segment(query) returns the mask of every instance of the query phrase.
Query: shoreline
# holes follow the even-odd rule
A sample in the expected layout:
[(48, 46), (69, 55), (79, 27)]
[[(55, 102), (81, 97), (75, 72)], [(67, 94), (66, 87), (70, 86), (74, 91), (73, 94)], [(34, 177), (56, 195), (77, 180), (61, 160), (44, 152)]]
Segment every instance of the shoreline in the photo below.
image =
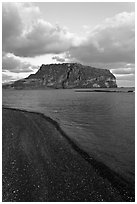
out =
[(100, 90), (75, 90), (75, 92), (100, 92), (113, 93), (113, 92), (118, 93), (132, 93), (136, 92), (132, 90), (126, 91), (112, 90), (102, 90), (98, 89)]
[[(26, 198), (23, 198), (22, 194), (16, 193), (16, 197), (10, 190), (16, 185), (15, 182), (10, 181), (11, 185), (9, 188), (5, 182), (3, 186), (3, 201), (25, 201), (39, 201), (71, 201), (69, 202), (78, 201), (111, 201), (134, 201), (134, 185), (128, 182), (119, 175), (110, 169), (104, 164), (95, 160), (95, 159), (91, 157), (69, 138), (69, 136), (62, 130), (57, 122), (41, 113), (34, 112), (7, 107), (3, 107), (3, 114), (2, 118), (3, 122), (3, 173), (7, 178), (9, 173), (8, 171), (11, 167), (11, 160), (16, 160), (17, 169), (24, 168), (25, 164), (29, 166), (29, 170), (27, 170), (27, 178), (34, 186), (41, 179), (41, 175), (43, 175), (42, 184), (45, 195), (43, 195), (43, 190), (39, 189), (40, 184), (35, 188), (29, 192), (26, 192)], [(38, 179), (35, 183), (32, 177), (30, 178), (33, 174), (36, 175), (36, 170), (38, 168)], [(14, 176), (20, 179), (21, 173), (15, 172), (13, 171), (11, 176)], [(35, 191), (37, 195), (36, 197), (31, 194)], [(49, 181), (53, 176), (53, 180), (51, 184)], [(58, 175), (58, 180), (56, 177), (56, 172)], [(75, 184), (79, 184), (76, 189)], [(20, 192), (23, 188), (21, 184)], [(10, 192), (8, 196), (6, 192)], [(13, 137), (9, 137), (10, 134)], [(55, 187), (57, 185), (57, 190)]]

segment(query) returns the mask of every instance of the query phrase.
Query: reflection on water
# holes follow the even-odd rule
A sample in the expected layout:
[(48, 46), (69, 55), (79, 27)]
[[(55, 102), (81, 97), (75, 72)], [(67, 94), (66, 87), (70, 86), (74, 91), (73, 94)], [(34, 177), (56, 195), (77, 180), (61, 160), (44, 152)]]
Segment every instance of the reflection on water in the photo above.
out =
[(41, 112), (51, 117), (60, 123), (61, 127), (66, 131), (69, 136), (79, 144), (79, 146), (99, 160), (103, 162), (107, 165), (114, 170), (118, 172), (130, 180), (134, 180), (134, 145), (135, 141), (134, 134), (135, 136), (134, 128), (135, 124), (134, 113), (134, 93), (107, 93), (85, 92), (74, 92), (74, 90), (7, 90), (3, 90), (3, 104), (8, 106), (13, 107)]

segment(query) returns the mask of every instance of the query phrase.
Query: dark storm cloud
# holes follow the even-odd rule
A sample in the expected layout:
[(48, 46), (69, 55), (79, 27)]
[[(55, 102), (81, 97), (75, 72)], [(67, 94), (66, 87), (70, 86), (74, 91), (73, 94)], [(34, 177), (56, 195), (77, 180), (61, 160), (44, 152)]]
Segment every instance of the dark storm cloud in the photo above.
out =
[(3, 3), (2, 15), (3, 35), (3, 51), (7, 52), (14, 53), (14, 55), (26, 57), (31, 57), (40, 55), (48, 53), (55, 53), (55, 54), (63, 52), (69, 49), (72, 45), (74, 36), (65, 29), (60, 27), (57, 25), (53, 25), (48, 22), (47, 22), (41, 18), (41, 14), (38, 8), (30, 4), (14, 3)]
[(19, 15), (17, 7), (13, 4), (12, 3), (8, 4), (3, 3), (2, 12), (2, 38), (3, 46), (3, 50), (7, 50), (8, 49), (8, 45), (12, 44), (13, 43), (9, 41), (16, 39), (19, 35), (20, 37), (23, 28), (22, 21)]

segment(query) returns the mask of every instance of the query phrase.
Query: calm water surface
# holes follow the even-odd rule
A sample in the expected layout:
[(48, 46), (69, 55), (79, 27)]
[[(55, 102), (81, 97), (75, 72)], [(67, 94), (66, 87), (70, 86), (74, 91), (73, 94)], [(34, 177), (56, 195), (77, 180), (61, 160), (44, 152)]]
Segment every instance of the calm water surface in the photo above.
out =
[(134, 181), (134, 176), (135, 147), (135, 101), (135, 93), (108, 93), (86, 92), (76, 92), (73, 90), (3, 90), (3, 105), (11, 107), (20, 108), (43, 113), (51, 117), (56, 120), (65, 131), (78, 145), (92, 156), (98, 160), (104, 163), (112, 169), (117, 172), (130, 181)]

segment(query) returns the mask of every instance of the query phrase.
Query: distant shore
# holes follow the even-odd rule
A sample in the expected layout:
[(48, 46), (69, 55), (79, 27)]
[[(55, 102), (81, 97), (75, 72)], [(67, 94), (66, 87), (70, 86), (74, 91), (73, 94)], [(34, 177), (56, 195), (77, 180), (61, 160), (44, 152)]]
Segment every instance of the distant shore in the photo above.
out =
[(9, 87), (9, 85), (3, 85), (2, 88), (4, 90), (74, 90), (76, 92), (108, 92), (106, 93), (110, 92), (109, 93), (113, 92), (120, 93), (132, 93), (130, 92), (134, 93), (135, 91), (135, 87), (125, 87), (109, 88), (64, 88), (66, 89), (61, 88), (57, 88), (45, 87), (47, 88), (43, 87), (39, 87), (23, 88), (19, 88)]
[(126, 88), (99, 88), (85, 89), (75, 89), (75, 92), (109, 92), (112, 93), (110, 92), (122, 93), (120, 92), (124, 93), (128, 93), (135, 92), (135, 88), (133, 87), (128, 87)]
[(85, 202), (83, 201), (92, 202), (101, 202), (99, 201), (114, 202), (130, 201), (134, 202), (135, 198), (134, 185), (126, 181), (119, 175), (112, 171), (106, 166), (104, 164), (97, 161), (82, 150), (62, 130), (57, 122), (46, 116), (40, 113), (31, 112), (3, 107), (2, 116), (2, 135), (3, 137), (2, 142), (3, 152), (2, 156), (3, 158), (2, 162), (3, 184), (3, 202), (57, 202)]

